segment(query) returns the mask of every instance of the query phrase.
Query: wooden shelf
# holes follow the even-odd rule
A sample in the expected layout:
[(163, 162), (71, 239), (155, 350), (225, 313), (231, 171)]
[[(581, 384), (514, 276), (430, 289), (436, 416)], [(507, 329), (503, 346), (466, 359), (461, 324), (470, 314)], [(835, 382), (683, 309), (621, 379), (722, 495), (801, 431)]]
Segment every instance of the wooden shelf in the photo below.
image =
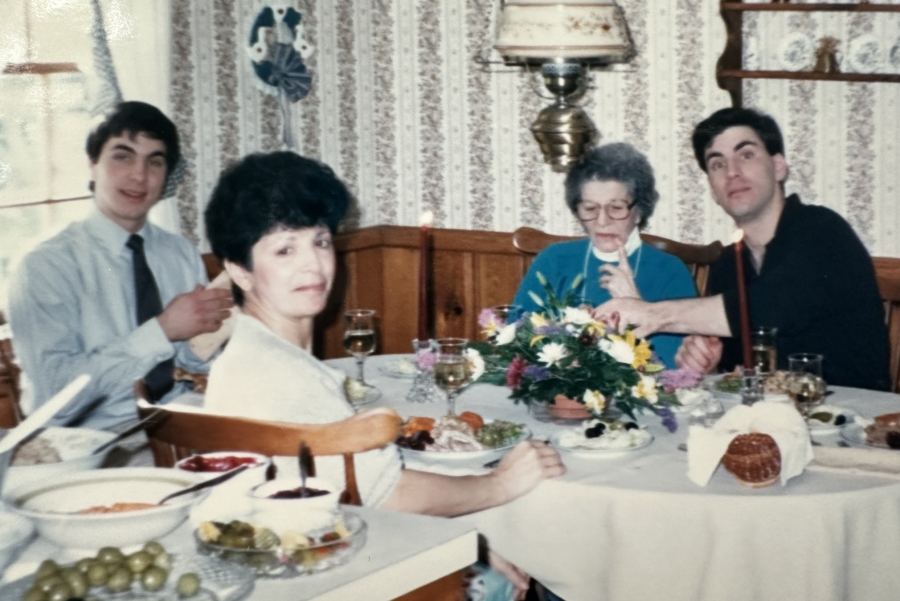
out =
[(900, 12), (900, 5), (894, 4), (864, 3), (844, 3), (838, 4), (816, 3), (756, 3), (734, 2), (722, 2), (721, 11), (751, 11), (755, 12), (772, 11), (817, 12)]
[(759, 71), (728, 69), (719, 71), (719, 77), (724, 78), (747, 79), (777, 79), (800, 80), (857, 82), (879, 82), (900, 83), (900, 74), (873, 73), (869, 74), (857, 73), (829, 73), (786, 71)]

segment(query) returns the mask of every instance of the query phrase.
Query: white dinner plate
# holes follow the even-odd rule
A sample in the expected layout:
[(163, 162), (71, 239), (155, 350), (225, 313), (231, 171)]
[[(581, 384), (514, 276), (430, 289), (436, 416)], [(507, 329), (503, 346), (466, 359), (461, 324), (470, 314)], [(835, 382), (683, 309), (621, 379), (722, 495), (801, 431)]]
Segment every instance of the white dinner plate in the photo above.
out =
[[(807, 422), (810, 433), (814, 435), (822, 435), (833, 434), (853, 424), (857, 415), (854, 411), (830, 405), (822, 405), (810, 411), (813, 414), (824, 412), (832, 414), (830, 422), (825, 422), (815, 419), (808, 419)], [(844, 424), (839, 426), (834, 423), (835, 419), (841, 415), (847, 420)]]
[(377, 401), (382, 397), (382, 393), (379, 389), (369, 386), (366, 391), (365, 397), (358, 400), (351, 400), (350, 402), (352, 406), (356, 407), (368, 405)]
[(383, 365), (379, 366), (379, 372), (387, 377), (403, 379), (414, 379), (418, 372), (418, 365), (415, 356), (405, 356), (401, 357), (396, 357), (389, 360)]
[(878, 37), (872, 34), (867, 34), (858, 37), (851, 42), (847, 55), (848, 62), (852, 72), (861, 73), (874, 73), (880, 69), (883, 61), (883, 55)]
[(556, 432), (549, 437), (549, 442), (558, 452), (571, 454), (575, 456), (592, 459), (599, 458), (607, 458), (616, 457), (645, 448), (654, 442), (654, 437), (651, 435), (642, 442), (630, 447), (604, 448), (597, 449), (589, 448), (573, 448), (560, 445), (559, 439), (565, 432)]
[[(721, 400), (728, 401), (738, 402), (742, 401), (742, 397), (740, 393), (729, 392), (720, 390), (716, 387), (718, 383), (724, 376), (730, 374), (718, 374), (707, 376), (701, 385), (705, 387), (717, 398)], [(782, 393), (768, 393), (763, 395), (763, 400), (767, 402), (791, 402), (789, 395)]]
[[(500, 458), (519, 443), (530, 438), (533, 434), (529, 428), (525, 427), (522, 433), (514, 442), (504, 446), (476, 451), (421, 451), (400, 447), (401, 452), (405, 459), (427, 465), (446, 466), (466, 464), (485, 464)], [(485, 420), (486, 424), (494, 420)]]
[(839, 430), (841, 437), (853, 446), (872, 448), (887, 449), (887, 447), (870, 444), (866, 437), (865, 426), (859, 423), (853, 423)]
[(790, 71), (807, 71), (811, 69), (815, 60), (815, 53), (813, 41), (812, 39), (800, 32), (794, 32), (784, 37), (778, 45), (777, 58), (783, 69)]

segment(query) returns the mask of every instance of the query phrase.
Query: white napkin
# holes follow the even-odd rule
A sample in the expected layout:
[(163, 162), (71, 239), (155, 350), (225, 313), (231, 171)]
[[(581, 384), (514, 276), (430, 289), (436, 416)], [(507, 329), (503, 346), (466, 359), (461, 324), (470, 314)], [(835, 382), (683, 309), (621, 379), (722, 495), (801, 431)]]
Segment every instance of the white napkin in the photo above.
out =
[(806, 423), (793, 406), (788, 404), (759, 402), (751, 406), (741, 405), (732, 408), (711, 428), (691, 425), (688, 442), (688, 478), (700, 486), (705, 486), (715, 471), (732, 440), (738, 435), (753, 432), (762, 432), (771, 436), (779, 448), (782, 464), (780, 479), (782, 486), (791, 478), (803, 472), (804, 468), (813, 458), (813, 452)]
[(808, 467), (815, 470), (848, 473), (853, 475), (874, 476), (900, 479), (900, 452), (888, 449), (827, 447), (814, 447), (814, 460)]
[[(199, 334), (188, 341), (188, 346), (197, 357), (204, 361), (209, 360), (212, 356), (230, 337), (233, 331), (236, 313), (239, 309), (236, 305), (230, 309), (230, 315), (223, 322), (220, 328), (213, 332)], [(207, 289), (230, 289), (232, 281), (226, 271), (222, 271), (207, 287)]]

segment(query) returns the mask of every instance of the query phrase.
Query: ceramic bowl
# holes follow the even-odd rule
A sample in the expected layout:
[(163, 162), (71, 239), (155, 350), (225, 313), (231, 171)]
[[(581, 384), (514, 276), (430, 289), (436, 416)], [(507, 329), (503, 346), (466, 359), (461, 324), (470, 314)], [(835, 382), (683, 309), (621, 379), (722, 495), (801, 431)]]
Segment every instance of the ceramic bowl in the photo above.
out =
[[(206, 521), (230, 521), (247, 515), (252, 509), (248, 493), (253, 487), (266, 482), (266, 472), (272, 463), (271, 458), (260, 454), (245, 452), (215, 452), (201, 454), (183, 459), (175, 464), (176, 469), (186, 469), (186, 464), (196, 463), (195, 457), (201, 457), (208, 464), (226, 457), (252, 458), (256, 463), (233, 478), (211, 489), (210, 495), (191, 512), (190, 521), (195, 527)], [(203, 479), (207, 479), (218, 476), (222, 471), (185, 471)]]
[(106, 546), (122, 547), (139, 544), (163, 537), (184, 522), (193, 506), (208, 495), (207, 489), (177, 497), (160, 506), (113, 513), (78, 513), (86, 509), (98, 506), (110, 506), (116, 503), (144, 503), (155, 504), (166, 495), (199, 482), (200, 478), (183, 470), (143, 467), (107, 469), (58, 475), (50, 479), (24, 484), (10, 491), (3, 502), (9, 510), (32, 521), (41, 536), (62, 547), (93, 550)]
[(27, 483), (41, 480), (64, 474), (95, 469), (101, 465), (109, 450), (96, 454), (90, 454), (93, 450), (115, 437), (115, 433), (87, 428), (49, 427), (39, 434), (38, 438), (46, 440), (59, 454), (62, 461), (32, 465), (11, 465), (7, 471), (3, 485), (3, 490), (8, 491)]
[(337, 514), (340, 489), (328, 481), (320, 478), (306, 478), (306, 488), (329, 491), (325, 495), (303, 498), (290, 498), (274, 499), (269, 496), (282, 491), (297, 489), (301, 486), (301, 478), (279, 478), (254, 487), (249, 493), (252, 509), (251, 521), (255, 524), (268, 527), (277, 533), (292, 530), (303, 533), (331, 526)]

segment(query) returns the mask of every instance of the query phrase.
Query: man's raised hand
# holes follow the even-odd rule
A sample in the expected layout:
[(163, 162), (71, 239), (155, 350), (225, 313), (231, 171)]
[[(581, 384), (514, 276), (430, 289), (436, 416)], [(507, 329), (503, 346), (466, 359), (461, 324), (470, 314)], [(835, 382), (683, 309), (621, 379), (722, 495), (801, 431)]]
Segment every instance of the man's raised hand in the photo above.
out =
[(229, 310), (234, 304), (230, 289), (206, 289), (202, 286), (198, 285), (193, 291), (176, 296), (158, 317), (159, 323), (167, 337), (172, 342), (190, 339), (199, 334), (218, 330), (222, 323), (229, 315)]

